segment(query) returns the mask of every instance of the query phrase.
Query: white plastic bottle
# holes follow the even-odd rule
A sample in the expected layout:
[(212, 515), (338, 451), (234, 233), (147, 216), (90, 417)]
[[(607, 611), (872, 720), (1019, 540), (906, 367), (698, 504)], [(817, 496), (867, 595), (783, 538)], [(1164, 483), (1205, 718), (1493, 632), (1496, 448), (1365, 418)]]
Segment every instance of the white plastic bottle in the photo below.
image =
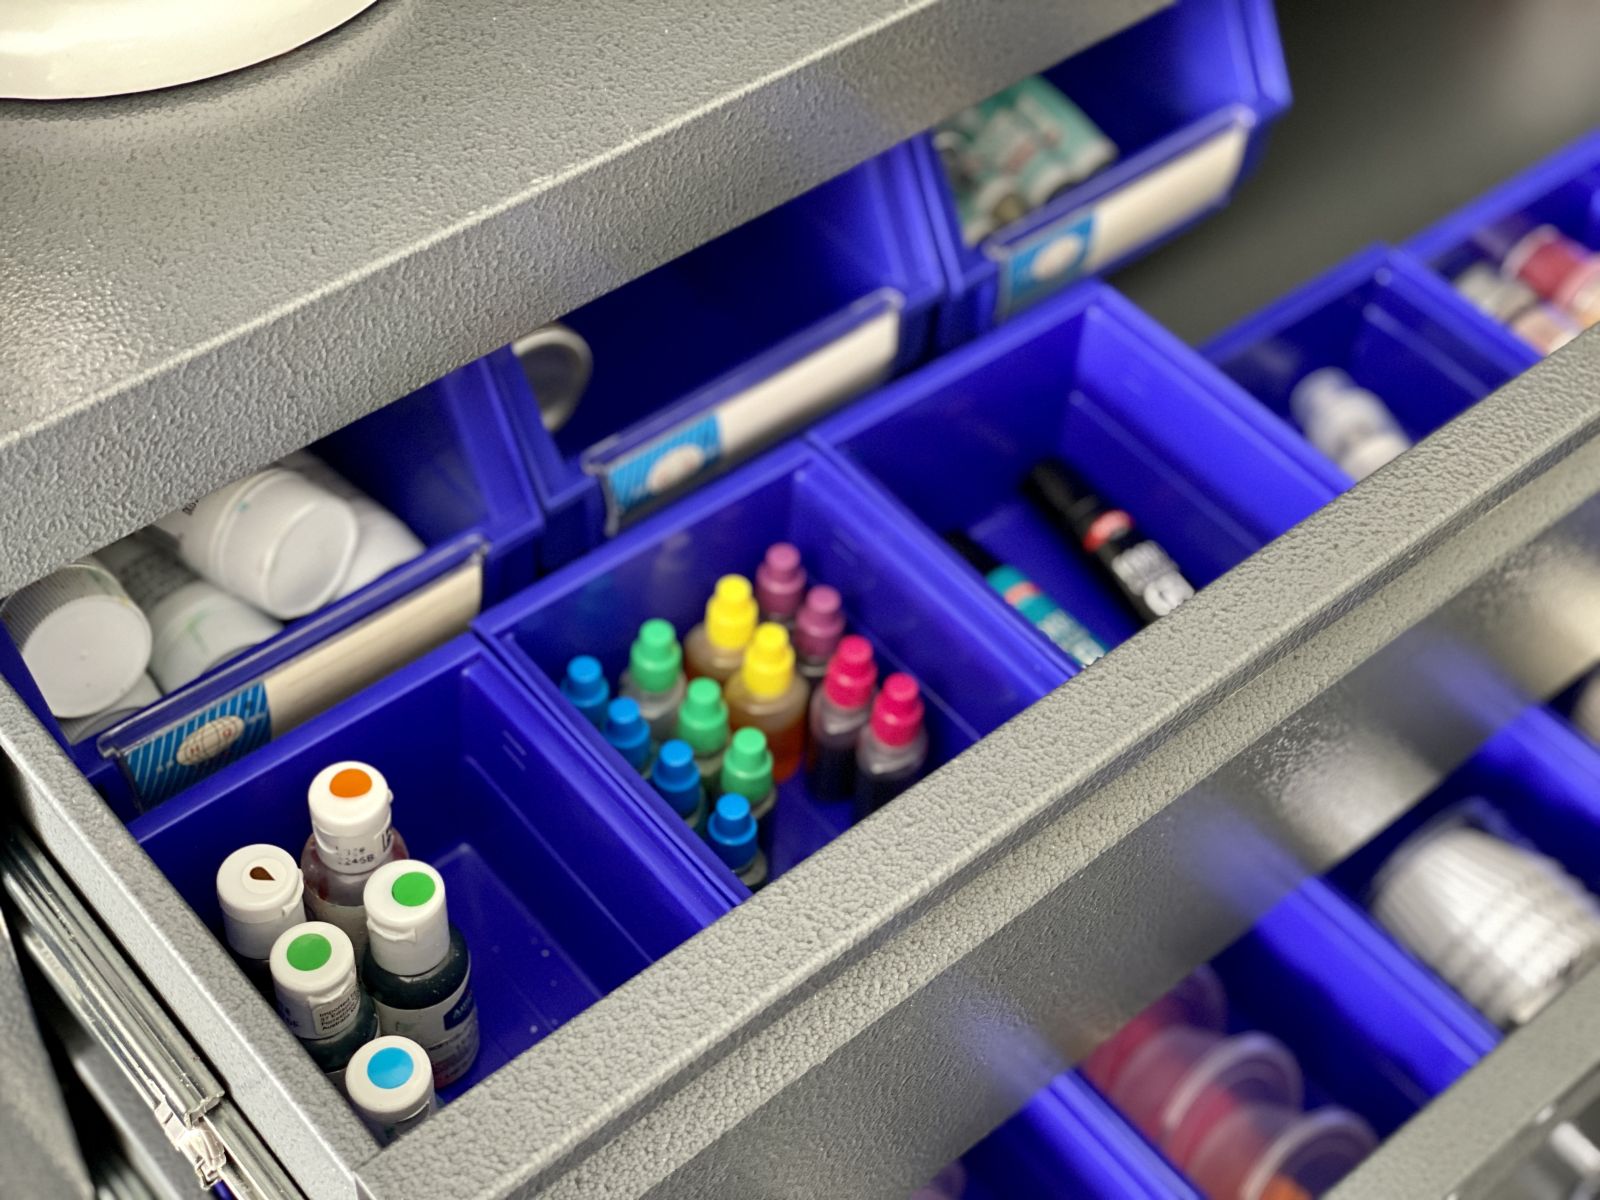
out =
[(358, 1048), (379, 1035), (377, 1014), (372, 1001), (358, 982), (355, 957), (348, 938), (338, 927), (313, 920), (296, 925), (281, 933), (270, 951), (270, 968), (279, 1014), (319, 1066), (337, 1084), (342, 1084), (346, 1067)]
[(370, 765), (354, 761), (341, 761), (322, 769), (309, 786), (308, 799), (313, 832), (302, 852), (301, 867), (304, 874), (306, 908), (313, 919), (337, 925), (349, 937), (359, 961), (368, 937), (363, 892), (368, 879), (383, 864), (408, 857), (404, 841), (391, 827), (392, 794), (383, 774)]
[(1402, 430), (1389, 409), (1376, 394), (1358, 385), (1340, 368), (1330, 367), (1311, 372), (1299, 381), (1290, 396), (1290, 411), (1312, 445), (1331, 459), (1353, 479), (1361, 480), (1410, 448), (1412, 442)]
[(105, 710), (133, 688), (149, 662), (152, 634), (146, 617), (110, 571), (93, 556), (77, 560), (24, 587), (0, 603), (0, 620), (21, 652), (21, 657), (53, 715), (59, 718), (87, 717)]
[(339, 599), (351, 594), (387, 573), (422, 554), (427, 547), (404, 522), (314, 454), (302, 449), (281, 460), (284, 466), (298, 473), (347, 503), (357, 522), (358, 534), (355, 553), (333, 599)]
[(135, 686), (105, 709), (86, 717), (63, 720), (61, 724), (63, 735), (69, 744), (77, 744), (107, 729), (160, 700), (162, 692), (150, 675), (146, 673), (141, 675)]
[(150, 530), (168, 540), (176, 555), (202, 576), (275, 617), (288, 619), (308, 614), (332, 600), (343, 582), (356, 549), (359, 533), (356, 517), (346, 502), (296, 472), (272, 466), (218, 490), (162, 518)]
[(358, 1114), (381, 1143), (386, 1144), (423, 1122), (437, 1110), (432, 1068), (426, 1053), (415, 1041), (401, 1036), (385, 1035), (374, 1039), (358, 1049), (347, 1067), (345, 1078), (346, 1093)]
[(150, 672), (165, 692), (176, 691), (215, 666), (276, 635), (282, 628), (281, 624), (238, 598), (203, 580), (154, 541), (136, 534), (105, 547), (99, 555), (149, 620), (152, 636)]
[(259, 843), (242, 847), (225, 857), (216, 874), (216, 891), (222, 914), (226, 942), (247, 974), (262, 990), (271, 990), (270, 954), (279, 937), (292, 927), (305, 923), (302, 873), (291, 855), (278, 846)]

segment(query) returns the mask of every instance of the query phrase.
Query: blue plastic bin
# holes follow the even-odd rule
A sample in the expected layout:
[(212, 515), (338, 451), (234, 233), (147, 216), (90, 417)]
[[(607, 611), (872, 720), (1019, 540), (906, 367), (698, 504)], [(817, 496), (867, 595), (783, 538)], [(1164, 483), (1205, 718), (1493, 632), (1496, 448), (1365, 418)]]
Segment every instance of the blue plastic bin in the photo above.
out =
[[(660, 480), (685, 473), (702, 482), (719, 462), (737, 458), (722, 446), (709, 411), (754, 393), (770, 409), (779, 398), (752, 389), (784, 380), (787, 395), (821, 403), (844, 400), (921, 360), (929, 348), (934, 306), (943, 294), (943, 281), (909, 148), (901, 146), (571, 313), (563, 321), (588, 340), (595, 360), (586, 396), (566, 425), (553, 435), (544, 430), (526, 376), (508, 347), (488, 357), (529, 463), (549, 525), (543, 551), (547, 570), (595, 546), (607, 532), (651, 507)], [(791, 432), (813, 416), (791, 422), (782, 432)]]
[(935, 533), (964, 528), (1002, 560), (1012, 563), (1110, 646), (1135, 633), (1136, 624), (1085, 557), (1063, 544), (1018, 492), (1025, 473), (1042, 455), (1058, 454), (1162, 544), (1196, 586), (1203, 586), (1329, 500), (1335, 492), (1323, 459), (1202, 360), (1108, 286), (1088, 281), (834, 417), (813, 435), (870, 474), (918, 519)]
[(383, 770), (395, 793), (394, 820), (412, 855), (436, 865), (446, 880), (450, 914), (470, 945), (483, 1048), (469, 1076), (442, 1093), (448, 1102), (725, 912), (736, 896), (695, 868), (654, 811), (614, 784), (471, 635), (461, 637), (132, 822), (131, 833), (205, 923), (221, 933), (213, 880), (220, 860), (242, 844), (269, 841), (298, 855), (310, 831), (305, 791), (319, 769), (342, 758), (366, 760)]
[[(1288, 398), (1302, 377), (1319, 368), (1337, 367), (1385, 401), (1411, 439), (1420, 440), (1538, 360), (1537, 352), (1475, 309), (1436, 274), (1405, 253), (1375, 245), (1224, 332), (1203, 347), (1203, 354), (1294, 429)], [(1349, 478), (1335, 469), (1341, 487), (1349, 486)]]
[(1082, 276), (1103, 273), (1175, 234), (1222, 206), (1262, 151), (1266, 129), (1290, 104), (1289, 86), (1271, 0), (1180, 0), (1169, 8), (1047, 70), (1044, 76), (1079, 106), (1119, 148), (1119, 160), (973, 248), (965, 244), (945, 171), (929, 136), (915, 142), (918, 169), (948, 280), (949, 300), (940, 314), (939, 339), (946, 348), (963, 342)]
[[(1052, 689), (1067, 675), (1042, 643), (1012, 621), (982, 583), (930, 548), (926, 535), (840, 466), (797, 444), (768, 454), (624, 533), (606, 545), (483, 614), (476, 623), (572, 734), (584, 740), (626, 788), (664, 816), (671, 811), (561, 696), (556, 686), (570, 657), (584, 652), (598, 657), (614, 687), (641, 621), (659, 616), (672, 622), (681, 637), (700, 621), (713, 584), (723, 573), (752, 573), (770, 543), (786, 539), (798, 546), (811, 579), (840, 589), (850, 627), (873, 642), (883, 671), (906, 670), (923, 686), (931, 744), (930, 771)], [(819, 803), (809, 793), (802, 772), (781, 787), (771, 853), (771, 867), (777, 875), (849, 827), (850, 802)], [(706, 869), (731, 882), (727, 869), (701, 846)], [(698, 842), (680, 823), (685, 842)]]
[[(312, 450), (404, 521), (428, 548), (421, 557), (312, 615), (290, 622), (282, 633), (201, 677), (140, 714), (68, 749), (77, 765), (125, 819), (255, 748), (283, 728), (283, 714), (273, 715), (274, 688), (264, 681), (274, 670), (475, 559), (481, 566), (481, 595), (470, 607), (501, 598), (532, 581), (543, 523), (527, 473), (512, 446), (511, 432), (484, 365), (475, 362), (313, 444)], [(59, 723), (50, 715), (10, 638), (0, 636), (0, 670), (65, 746)], [(243, 729), (222, 751), (205, 760), (179, 762), (174, 755), (188, 734), (236, 715)], [(460, 631), (464, 618), (443, 636)]]

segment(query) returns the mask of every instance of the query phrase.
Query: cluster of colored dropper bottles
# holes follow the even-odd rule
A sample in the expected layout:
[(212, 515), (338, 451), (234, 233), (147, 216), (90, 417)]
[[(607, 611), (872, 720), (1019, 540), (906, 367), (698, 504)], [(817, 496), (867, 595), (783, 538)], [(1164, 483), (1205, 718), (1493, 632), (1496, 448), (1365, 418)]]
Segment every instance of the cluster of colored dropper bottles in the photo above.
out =
[(570, 702), (752, 890), (765, 884), (780, 786), (805, 769), (813, 800), (854, 803), (857, 817), (879, 808), (921, 776), (929, 752), (921, 690), (912, 676), (894, 672), (881, 681), (874, 646), (863, 636), (848, 633), (842, 596), (834, 587), (810, 581), (799, 550), (788, 542), (770, 546), (752, 578), (731, 573), (716, 580), (702, 619), (680, 640), (672, 623), (659, 617), (643, 621), (629, 649), (627, 664), (614, 695), (598, 658), (583, 654), (569, 661), (559, 687)]

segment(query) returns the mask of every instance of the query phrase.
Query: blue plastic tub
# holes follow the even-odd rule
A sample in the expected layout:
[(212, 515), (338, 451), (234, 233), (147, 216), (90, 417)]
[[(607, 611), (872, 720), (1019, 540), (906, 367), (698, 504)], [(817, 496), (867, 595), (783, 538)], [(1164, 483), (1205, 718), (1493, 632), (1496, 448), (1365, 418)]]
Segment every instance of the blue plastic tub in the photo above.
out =
[[(1289, 396), (1304, 375), (1323, 367), (1339, 367), (1385, 402), (1413, 441), (1426, 436), (1536, 361), (1538, 353), (1460, 298), (1440, 277), (1404, 253), (1375, 245), (1241, 322), (1203, 347), (1203, 354), (1297, 431), (1289, 411)], [(1337, 471), (1344, 487), (1349, 479)]]
[(1085, 475), (1107, 501), (1128, 509), (1143, 530), (1162, 544), (1197, 588), (1206, 584), (1329, 500), (1336, 491), (1325, 462), (1303, 442), (1124, 298), (1103, 284), (1087, 282), (845, 411), (818, 429), (813, 436), (865, 470), (927, 527), (937, 533), (963, 528), (1001, 559), (1013, 563), (1110, 646), (1133, 634), (1137, 625), (1084, 557), (1068, 549), (1018, 492), (1023, 475), (1042, 455), (1057, 454)]
[(947, 347), (963, 342), (1080, 277), (1105, 272), (1171, 236), (1223, 205), (1263, 149), (1265, 129), (1290, 103), (1289, 84), (1270, 0), (1180, 0), (1169, 8), (1046, 71), (1044, 75), (1082, 109), (1120, 149), (1118, 161), (972, 248), (965, 244), (945, 171), (928, 136), (915, 142), (917, 164), (949, 284), (949, 300), (940, 315), (939, 342)]
[(725, 912), (736, 896), (694, 867), (657, 813), (617, 786), (472, 636), (463, 636), (135, 820), (130, 832), (207, 925), (221, 932), (214, 887), (215, 867), (236, 847), (253, 842), (275, 843), (298, 855), (309, 833), (305, 789), (321, 767), (346, 757), (369, 761), (384, 772), (395, 792), (394, 820), (412, 855), (436, 865), (446, 880), (450, 914), (471, 947), (483, 1048), (469, 1076), (442, 1093), (448, 1102)]
[[(670, 620), (682, 636), (700, 620), (714, 581), (724, 573), (752, 573), (770, 543), (787, 539), (798, 546), (811, 579), (840, 589), (851, 628), (872, 640), (883, 671), (906, 670), (923, 686), (931, 744), (930, 768), (950, 758), (1054, 687), (1067, 675), (1044, 645), (1007, 617), (998, 599), (929, 543), (927, 536), (843, 468), (800, 446), (790, 446), (757, 460), (667, 509), (481, 616), (476, 623), (573, 735), (584, 740), (625, 788), (665, 816), (671, 811), (564, 699), (555, 687), (570, 657), (584, 652), (598, 657), (615, 687), (639, 623), (654, 616)], [(806, 788), (803, 772), (781, 787), (770, 864), (777, 875), (849, 827), (851, 804), (817, 802)], [(708, 851), (700, 855), (708, 870), (731, 882), (732, 877)], [(685, 843), (699, 842), (682, 826)]]
[[(421, 557), (318, 612), (290, 623), (280, 635), (210, 672), (135, 717), (69, 749), (75, 761), (123, 818), (156, 804), (283, 731), (294, 712), (274, 685), (274, 671), (456, 571), (469, 573), (435, 636), (412, 635), (423, 640), (412, 656), (461, 631), (480, 606), (513, 592), (533, 579), (543, 519), (485, 366), (476, 362), (340, 430), (309, 448), (402, 519), (428, 548)], [(0, 635), (0, 670), (65, 746), (59, 723), (51, 717), (10, 639)], [(230, 717), (240, 717), (238, 735), (210, 758), (176, 757), (187, 736)], [(347, 695), (399, 661), (375, 661), (345, 682)], [(475, 563), (482, 583), (471, 582)]]
[[(556, 567), (596, 545), (606, 533), (651, 507), (668, 477), (701, 481), (737, 455), (709, 411), (741, 399), (755, 399), (769, 411), (780, 403), (772, 388), (819, 409), (841, 401), (920, 361), (929, 348), (934, 306), (942, 296), (943, 280), (908, 147), (899, 147), (568, 315), (564, 321), (591, 344), (595, 368), (585, 397), (566, 425), (553, 435), (544, 430), (525, 373), (508, 347), (488, 358), (526, 453), (549, 526), (544, 548), (546, 568)], [(789, 421), (785, 433), (815, 417)]]

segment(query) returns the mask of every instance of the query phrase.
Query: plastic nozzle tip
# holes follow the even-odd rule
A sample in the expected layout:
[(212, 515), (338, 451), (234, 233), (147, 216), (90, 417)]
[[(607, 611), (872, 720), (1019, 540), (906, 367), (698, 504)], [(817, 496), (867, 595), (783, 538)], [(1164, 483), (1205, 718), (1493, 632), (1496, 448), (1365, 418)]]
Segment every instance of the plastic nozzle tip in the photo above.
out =
[(845, 626), (841, 594), (829, 585), (817, 585), (809, 590), (795, 621), (794, 646), (799, 653), (811, 659), (825, 659), (830, 656)]
[(807, 577), (798, 548), (786, 541), (771, 545), (755, 574), (755, 590), (762, 611), (777, 617), (791, 617), (799, 608)]
[(642, 769), (647, 759), (649, 747), (649, 727), (645, 722), (636, 701), (628, 696), (611, 700), (607, 708), (604, 735), (607, 741), (620, 752), (635, 768)]
[(682, 671), (682, 654), (675, 630), (668, 621), (653, 617), (642, 624), (630, 650), (629, 671), (633, 684), (644, 691), (659, 692), (672, 688)]
[(679, 713), (677, 735), (699, 754), (712, 754), (726, 747), (729, 737), (729, 716), (720, 686), (711, 678), (699, 678), (689, 682)]
[(874, 703), (871, 718), (871, 728), (878, 740), (888, 746), (902, 746), (912, 741), (922, 729), (924, 718), (924, 706), (917, 681), (902, 672), (887, 676)]
[(737, 794), (751, 801), (759, 801), (773, 789), (773, 761), (764, 732), (748, 726), (735, 732), (725, 755), (722, 774), (722, 791)]
[(865, 638), (858, 635), (849, 635), (842, 638), (828, 664), (823, 686), (829, 700), (840, 707), (856, 710), (869, 702), (877, 676), (877, 667), (872, 646)]
[(749, 641), (754, 631), (758, 616), (757, 607), (749, 580), (740, 575), (727, 575), (718, 579), (712, 597), (708, 600), (705, 616), (706, 635), (712, 644), (723, 649), (742, 649)]
[(752, 695), (762, 699), (771, 699), (782, 695), (791, 685), (794, 679), (795, 655), (786, 629), (778, 624), (768, 621), (757, 628), (746, 651), (740, 670), (742, 680)]
[(577, 704), (592, 704), (604, 701), (609, 690), (601, 665), (596, 658), (588, 655), (580, 655), (569, 661), (561, 685), (561, 691)]
[(663, 743), (658, 753), (652, 777), (661, 787), (677, 790), (698, 786), (700, 778), (692, 747), (687, 742), (674, 738)]
[(729, 793), (720, 797), (706, 827), (707, 837), (713, 849), (730, 868), (738, 869), (748, 864), (756, 854), (757, 823), (753, 815), (749, 799), (742, 795)]

